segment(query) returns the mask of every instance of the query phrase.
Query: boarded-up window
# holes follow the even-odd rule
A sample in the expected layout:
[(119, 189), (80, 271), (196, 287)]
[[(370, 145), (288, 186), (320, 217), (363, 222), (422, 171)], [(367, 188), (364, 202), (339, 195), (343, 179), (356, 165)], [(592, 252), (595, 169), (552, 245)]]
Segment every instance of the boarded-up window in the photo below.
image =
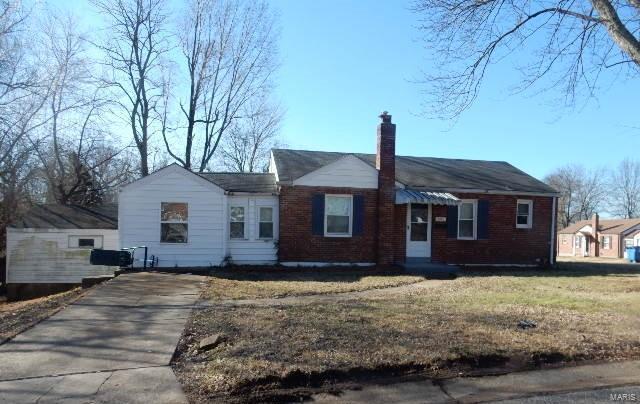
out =
[(168, 202), (161, 202), (161, 242), (166, 243), (187, 243), (188, 237), (188, 203)]

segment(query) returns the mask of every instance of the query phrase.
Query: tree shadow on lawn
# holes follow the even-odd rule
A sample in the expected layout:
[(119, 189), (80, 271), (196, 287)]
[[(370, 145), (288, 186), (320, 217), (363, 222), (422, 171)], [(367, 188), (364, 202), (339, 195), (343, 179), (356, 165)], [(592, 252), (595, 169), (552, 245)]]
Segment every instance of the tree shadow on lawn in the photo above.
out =
[(421, 276), (417, 274), (410, 273), (399, 267), (390, 267), (386, 268), (374, 267), (323, 267), (309, 268), (274, 266), (232, 266), (223, 268), (211, 270), (209, 276), (226, 280), (243, 281), (281, 281), (285, 282), (289, 281), (294, 282), (332, 282), (353, 283), (358, 282), (367, 277), (387, 277), (410, 276)]

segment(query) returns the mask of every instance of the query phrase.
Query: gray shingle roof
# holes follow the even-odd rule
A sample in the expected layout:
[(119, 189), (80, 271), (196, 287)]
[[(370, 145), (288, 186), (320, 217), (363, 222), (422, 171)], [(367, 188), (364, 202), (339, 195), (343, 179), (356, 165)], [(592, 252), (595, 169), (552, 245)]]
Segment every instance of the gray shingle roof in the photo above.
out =
[(271, 173), (225, 173), (221, 172), (213, 173), (201, 173), (199, 175), (227, 191), (234, 192), (272, 193), (277, 193), (277, 188), (275, 175)]
[(118, 229), (118, 208), (117, 204), (107, 204), (95, 207), (83, 207), (75, 205), (45, 204), (41, 204), (33, 207), (25, 214), (23, 218), (12, 223), (10, 227), (17, 228), (67, 229)]
[[(408, 187), (433, 191), (454, 189), (459, 190), (506, 191), (510, 192), (553, 193), (558, 192), (539, 180), (527, 174), (506, 162), (425, 157), (396, 156), (396, 180)], [(280, 182), (290, 182), (337, 160), (349, 154), (354, 155), (375, 168), (375, 154), (327, 152), (280, 149), (274, 149), (273, 154), (279, 177)]]
[[(619, 234), (637, 225), (640, 225), (640, 221), (639, 217), (634, 219), (599, 219), (598, 231), (604, 234)], [(581, 220), (559, 231), (558, 234), (573, 234), (577, 232), (586, 225), (592, 225), (592, 220)]]

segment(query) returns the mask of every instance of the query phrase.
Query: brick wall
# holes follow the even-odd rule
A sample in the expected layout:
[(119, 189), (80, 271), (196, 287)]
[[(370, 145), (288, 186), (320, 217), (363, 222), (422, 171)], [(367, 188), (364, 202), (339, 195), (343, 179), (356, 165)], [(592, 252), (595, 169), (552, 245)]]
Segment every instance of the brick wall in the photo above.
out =
[(599, 249), (600, 257), (615, 258), (622, 257), (619, 252), (623, 251), (620, 246), (620, 239), (619, 235), (611, 234), (601, 234), (602, 238), (608, 236), (611, 240), (609, 249), (605, 249), (603, 244), (601, 244)]
[[(367, 189), (292, 186), (282, 186), (280, 194), (280, 223), (279, 260), (286, 262), (376, 262), (378, 249), (377, 236), (377, 189)], [(447, 206), (432, 206), (432, 261), (459, 264), (542, 264), (549, 262), (552, 198), (477, 194), (456, 194), (461, 199), (485, 199), (489, 201), (489, 240), (460, 240), (447, 238), (447, 225), (435, 223), (435, 216), (447, 216)], [(328, 237), (312, 235), (311, 213), (312, 197), (316, 194), (340, 194), (363, 195), (365, 203), (363, 236), (348, 237)], [(392, 242), (393, 262), (404, 263), (406, 252), (406, 205), (395, 205), (393, 217), (393, 234), (382, 236)], [(515, 216), (517, 199), (533, 199), (533, 227), (529, 229), (516, 229)], [(571, 252), (572, 239), (567, 246)]]
[[(574, 236), (571, 234), (558, 234), (558, 256), (572, 256), (574, 252), (573, 253)], [(563, 239), (566, 240), (566, 244), (563, 243)]]
[[(540, 197), (501, 195), (471, 194), (456, 194), (457, 197), (464, 199), (484, 199), (489, 200), (489, 238), (485, 240), (460, 240), (447, 238), (447, 227), (434, 224), (432, 232), (432, 261), (459, 264), (471, 263), (476, 264), (545, 264), (549, 262), (551, 242), (552, 205), (553, 197)], [(528, 199), (533, 200), (533, 225), (531, 229), (518, 229), (515, 224), (517, 199)], [(433, 206), (433, 216), (447, 216), (446, 206)]]
[[(287, 262), (377, 262), (377, 197), (378, 193), (376, 189), (334, 188), (328, 187), (282, 186), (280, 192), (280, 224), (279, 257), (280, 261)], [(363, 195), (365, 208), (363, 232), (362, 236), (344, 237), (326, 237), (312, 234), (312, 197), (316, 194), (340, 194)]]

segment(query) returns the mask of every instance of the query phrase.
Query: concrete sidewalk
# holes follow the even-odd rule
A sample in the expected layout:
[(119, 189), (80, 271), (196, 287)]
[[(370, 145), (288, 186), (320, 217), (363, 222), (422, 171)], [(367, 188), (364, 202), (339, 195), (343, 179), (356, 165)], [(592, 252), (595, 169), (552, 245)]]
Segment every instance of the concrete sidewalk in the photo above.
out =
[(640, 401), (640, 361), (622, 362), (513, 373), (499, 376), (457, 378), (436, 382), (430, 380), (406, 382), (393, 384), (365, 386), (360, 390), (349, 390), (337, 395), (329, 394), (319, 394), (314, 396), (311, 401), (317, 403), (330, 403), (347, 402), (355, 404), (360, 403), (452, 403), (504, 402), (515, 403), (525, 402), (546, 403), (594, 402), (612, 402), (611, 395), (635, 394), (635, 400), (619, 399), (614, 401)]
[(123, 274), (100, 286), (75, 303), (0, 347), (0, 403), (66, 402), (185, 403), (186, 399), (174, 375), (168, 366), (192, 308), (199, 296), (201, 277), (193, 275), (150, 273)]

